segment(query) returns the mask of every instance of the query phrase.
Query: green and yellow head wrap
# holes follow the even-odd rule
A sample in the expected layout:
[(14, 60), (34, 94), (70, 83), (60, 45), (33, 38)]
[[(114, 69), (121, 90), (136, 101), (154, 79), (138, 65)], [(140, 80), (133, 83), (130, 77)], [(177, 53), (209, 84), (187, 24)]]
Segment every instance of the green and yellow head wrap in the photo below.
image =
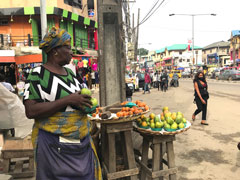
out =
[(59, 47), (57, 46), (71, 45), (71, 36), (66, 30), (62, 29), (57, 29), (56, 27), (52, 27), (50, 31), (45, 35), (43, 39), (40, 43), (40, 44), (39, 48), (46, 52), (47, 53), (51, 51), (54, 48)]

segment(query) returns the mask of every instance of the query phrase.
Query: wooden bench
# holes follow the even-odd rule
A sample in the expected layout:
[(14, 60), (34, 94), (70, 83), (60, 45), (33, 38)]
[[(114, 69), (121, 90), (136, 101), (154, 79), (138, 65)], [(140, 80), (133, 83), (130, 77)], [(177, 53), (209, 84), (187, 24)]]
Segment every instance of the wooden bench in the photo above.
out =
[[(131, 133), (133, 128), (131, 120), (130, 122), (126, 122), (110, 124), (101, 124), (101, 150), (103, 165), (103, 169), (106, 175), (108, 180), (123, 178), (127, 177), (132, 180), (137, 180), (137, 175), (139, 174), (139, 170), (136, 165), (133, 148), (132, 137)], [(123, 156), (124, 169), (117, 171), (117, 154), (118, 148), (122, 148), (122, 158)], [(120, 135), (120, 140), (116, 142), (116, 135)], [(119, 143), (118, 145), (116, 144)]]
[(34, 153), (31, 140), (25, 139), (23, 140), (5, 140), (4, 145), (2, 150), (3, 166), (3, 173), (12, 175), (14, 178), (18, 178), (33, 177), (34, 175)]
[[(173, 142), (175, 139), (175, 135), (161, 135), (156, 136), (148, 134), (140, 133), (143, 137), (142, 152), (142, 156), (141, 161), (137, 160), (139, 164), (141, 167), (140, 180), (146, 180), (146, 175), (151, 178), (149, 179), (159, 180), (163, 180), (164, 175), (165, 176), (169, 176), (169, 180), (174, 180), (178, 179), (176, 177), (177, 169), (175, 166), (175, 156), (173, 146)], [(148, 153), (150, 148), (152, 149), (152, 160), (151, 164), (152, 168), (149, 168), (148, 165), (149, 161), (148, 157)], [(167, 161), (163, 159), (163, 157), (166, 152), (167, 156)], [(163, 169), (163, 164), (167, 165), (169, 169)], [(166, 148), (165, 152), (164, 150), (164, 145)]]

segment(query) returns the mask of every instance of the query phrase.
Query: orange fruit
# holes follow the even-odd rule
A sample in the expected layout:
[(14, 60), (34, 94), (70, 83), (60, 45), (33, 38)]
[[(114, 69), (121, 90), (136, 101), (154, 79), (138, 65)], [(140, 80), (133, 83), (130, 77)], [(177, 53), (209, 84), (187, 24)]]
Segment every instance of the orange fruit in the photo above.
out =
[(141, 120), (142, 119), (146, 116), (142, 114), (141, 116)]
[(134, 112), (134, 114), (138, 114), (139, 112), (137, 108)]
[(142, 102), (142, 106), (146, 106), (146, 103)]
[(146, 111), (150, 109), (149, 108), (148, 106), (145, 106), (145, 109)]
[(133, 112), (131, 111), (129, 111), (129, 115), (133, 115)]
[(126, 107), (126, 111), (129, 111), (131, 109), (128, 107)]
[(122, 111), (125, 111), (127, 109), (124, 107), (123, 106)]
[(147, 127), (147, 124), (144, 120), (141, 125), (144, 127)]
[(139, 113), (142, 113), (144, 111), (141, 109), (140, 108)]
[(120, 117), (124, 116), (123, 115), (123, 112), (117, 112), (117, 116)]

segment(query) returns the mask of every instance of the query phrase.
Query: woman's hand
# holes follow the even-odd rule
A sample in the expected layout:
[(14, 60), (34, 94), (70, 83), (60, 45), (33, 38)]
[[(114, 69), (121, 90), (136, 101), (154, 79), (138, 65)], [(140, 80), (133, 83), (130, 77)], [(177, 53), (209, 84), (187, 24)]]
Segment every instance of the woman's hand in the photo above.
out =
[(74, 106), (81, 107), (86, 106), (90, 108), (92, 107), (92, 104), (90, 100), (91, 98), (91, 96), (80, 94), (77, 92), (76, 93), (70, 94), (68, 97), (69, 104)]
[(201, 102), (204, 104), (206, 104), (206, 101), (203, 99), (201, 99)]

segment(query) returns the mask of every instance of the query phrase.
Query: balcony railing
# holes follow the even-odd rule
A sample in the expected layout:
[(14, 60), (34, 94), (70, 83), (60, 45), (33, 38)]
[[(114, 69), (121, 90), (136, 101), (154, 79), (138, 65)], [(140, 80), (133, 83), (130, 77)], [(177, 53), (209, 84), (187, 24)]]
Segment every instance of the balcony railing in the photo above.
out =
[[(0, 34), (0, 46), (6, 46), (10, 47), (19, 46), (39, 46), (39, 42), (41, 41), (41, 36), (32, 36), (29, 34), (26, 36), (13, 36), (6, 34)], [(95, 49), (95, 41), (93, 40), (84, 39), (76, 37), (75, 36), (74, 45), (75, 47), (79, 47), (85, 49)]]

